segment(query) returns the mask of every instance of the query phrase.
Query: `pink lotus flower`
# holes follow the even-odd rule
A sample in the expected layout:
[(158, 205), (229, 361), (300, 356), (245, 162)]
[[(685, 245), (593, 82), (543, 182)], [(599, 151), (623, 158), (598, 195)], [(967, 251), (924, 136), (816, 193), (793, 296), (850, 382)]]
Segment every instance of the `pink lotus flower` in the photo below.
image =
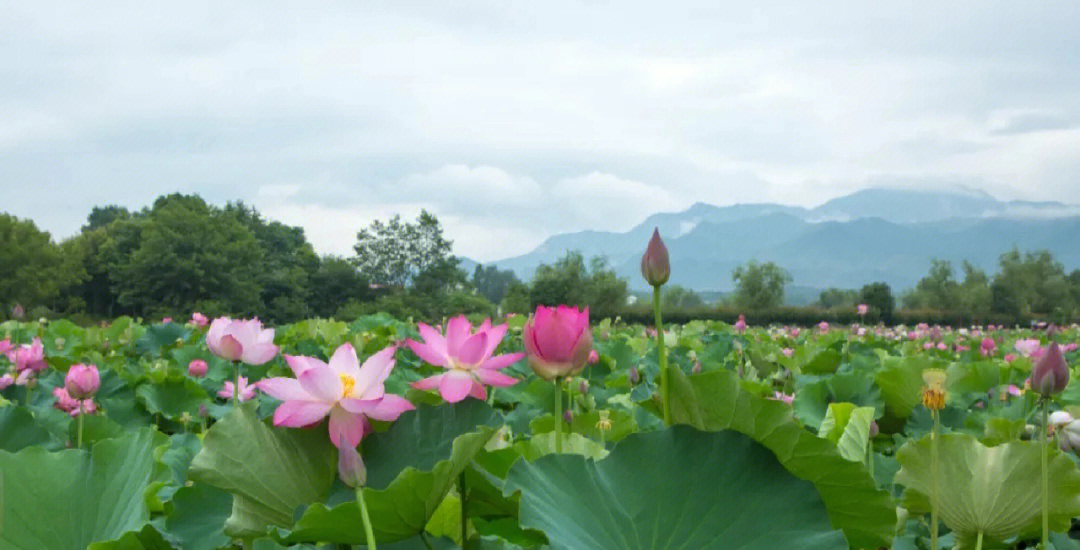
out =
[(742, 334), (746, 332), (747, 326), (744, 315), (740, 314), (735, 324), (734, 323), (734, 328), (737, 333)]
[(1031, 387), (1045, 397), (1062, 392), (1068, 384), (1070, 372), (1058, 343), (1052, 342), (1045, 353), (1033, 366), (1031, 377)]
[(1013, 384), (1009, 384), (1006, 389), (1006, 394), (1014, 397), (1018, 397), (1022, 395), (1024, 390), (1021, 388)]
[(209, 321), (207, 317), (203, 314), (199, 312), (193, 312), (189, 323), (199, 327), (205, 327)]
[[(238, 397), (241, 402), (247, 401), (255, 397), (257, 385), (248, 383), (247, 377), (239, 376), (239, 388)], [(233, 381), (228, 380), (224, 382), (223, 387), (217, 394), (218, 396), (227, 399), (232, 399), (236, 387)]]
[(261, 322), (257, 319), (247, 320), (233, 320), (227, 317), (221, 317), (214, 320), (211, 324), (206, 336), (206, 343), (211, 352), (224, 359), (231, 361), (241, 361), (250, 365), (263, 365), (272, 359), (278, 354), (279, 348), (273, 344), (275, 329), (263, 329)]
[(200, 378), (206, 375), (208, 371), (208, 365), (203, 359), (193, 359), (188, 366), (188, 374), (193, 377)]
[(93, 365), (75, 364), (70, 367), (65, 377), (65, 388), (68, 394), (75, 399), (87, 399), (92, 397), (97, 391), (100, 386), (100, 377), (97, 367)]
[(274, 422), (275, 426), (304, 427), (314, 424), (329, 415), (329, 434), (332, 441), (339, 449), (357, 447), (363, 436), (371, 430), (368, 418), (384, 421), (394, 421), (402, 413), (415, 407), (403, 397), (385, 393), (384, 384), (395, 363), (393, 346), (386, 348), (368, 358), (361, 367), (351, 343), (339, 346), (328, 363), (311, 357), (285, 355), (285, 359), (297, 378), (280, 377), (265, 379), (258, 383), (259, 390), (283, 402), (275, 411)]
[(1036, 339), (1018, 339), (1014, 344), (1015, 349), (1024, 357), (1033, 357), (1041, 348), (1041, 342)]
[(587, 362), (589, 364), (595, 364), (599, 362), (600, 357), (597, 351), (594, 349), (590, 351)]
[(794, 394), (786, 394), (777, 390), (772, 398), (774, 400), (780, 401), (786, 404), (791, 405), (794, 399)]
[(0, 355), (7, 356), (13, 348), (13, 346), (10, 339), (0, 340)]
[(592, 332), (589, 324), (588, 307), (581, 311), (576, 307), (562, 305), (555, 307), (538, 306), (532, 318), (526, 322), (523, 332), (524, 346), (532, 369), (541, 378), (548, 381), (561, 377), (573, 376), (580, 372), (586, 365), (589, 353), (592, 349)]
[(668, 251), (660, 236), (657, 228), (654, 232), (641, 259), (641, 272), (644, 279), (653, 287), (658, 287), (666, 283), (670, 275), (670, 264)]
[(794, 350), (791, 348), (784, 348), (783, 347), (782, 352), (784, 356), (789, 358), (793, 356)]
[(72, 397), (65, 388), (61, 387), (53, 388), (53, 395), (57, 400), (54, 407), (74, 417), (84, 414), (94, 414), (97, 410), (96, 403), (91, 399), (79, 400)]
[(410, 339), (406, 342), (410, 349), (426, 363), (443, 368), (446, 372), (411, 383), (413, 388), (423, 390), (437, 389), (445, 401), (452, 403), (460, 402), (469, 394), (478, 399), (487, 399), (485, 384), (497, 387), (508, 387), (519, 381), (498, 371), (521, 360), (525, 353), (516, 353), (491, 356), (506, 334), (507, 325), (491, 326), (490, 319), (486, 319), (474, 332), (471, 324), (463, 314), (449, 320), (445, 336), (424, 323), (418, 323), (418, 329), (424, 341), (420, 342)]
[(938, 348), (936, 349), (943, 351), (948, 349), (948, 345), (943, 342), (939, 342), (936, 347)]
[(0, 376), (0, 390), (5, 389), (13, 384), (14, 384), (15, 380), (13, 376), (9, 373), (5, 373), (4, 375)]
[(923, 347), (924, 350), (929, 350), (933, 348), (934, 346), (935, 345), (931, 342), (924, 342)]
[(169, 324), (173, 322), (173, 319), (170, 317), (163, 317), (161, 321), (161, 324)]
[(818, 330), (823, 333), (827, 333), (829, 330), (829, 323), (825, 321), (823, 321), (818, 324)]
[(1067, 353), (1075, 351), (1078, 349), (1078, 344), (1074, 342), (1062, 346), (1062, 351)]
[(988, 337), (983, 339), (980, 346), (981, 352), (984, 356), (992, 356), (997, 348), (996, 343), (993, 338)]
[(858, 304), (857, 307), (857, 311), (858, 315), (863, 316), (865, 316), (868, 312), (868, 305), (866, 304)]
[(794, 338), (798, 338), (801, 332), (801, 328), (795, 327), (791, 329), (791, 336)]
[(17, 372), (29, 371), (34, 373), (42, 371), (46, 369), (48, 365), (44, 358), (44, 352), (42, 343), (39, 337), (35, 337), (31, 345), (22, 345), (8, 352), (8, 358), (15, 366)]
[(1017, 356), (1014, 354), (1006, 354), (1003, 358), (1005, 362), (1012, 362), (1016, 360)]

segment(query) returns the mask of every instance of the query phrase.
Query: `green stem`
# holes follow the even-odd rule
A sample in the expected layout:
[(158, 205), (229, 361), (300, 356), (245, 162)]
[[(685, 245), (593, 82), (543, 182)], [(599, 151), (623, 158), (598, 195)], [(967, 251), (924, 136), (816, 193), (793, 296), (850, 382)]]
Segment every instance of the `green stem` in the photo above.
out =
[(934, 425), (931, 434), (931, 521), (930, 529), (931, 531), (931, 550), (938, 550), (938, 510), (937, 506), (938, 478), (938, 441), (940, 429), (940, 421), (938, 411), (932, 411), (934, 421)]
[(363, 486), (357, 486), (355, 490), (357, 500), (360, 510), (364, 528), (367, 543), (366, 544), (368, 550), (376, 550), (376, 541), (363, 494)]
[(871, 479), (874, 479), (874, 469), (873, 446), (873, 441), (871, 438), (868, 442), (867, 453), (867, 465), (868, 469)]
[(463, 550), (467, 548), (467, 524), (468, 520), (467, 509), (467, 489), (465, 471), (463, 470), (459, 475), (458, 486), (461, 508), (461, 547)]
[(556, 442), (555, 440), (556, 453), (562, 453), (562, 440), (563, 436), (562, 431), (562, 403), (561, 378), (556, 377), (555, 382), (556, 386), (555, 399), (555, 424)]
[(420, 531), (420, 537), (425, 546), (429, 550), (434, 550), (434, 549), (427, 536), (426, 531)]
[(667, 367), (667, 359), (665, 347), (663, 326), (661, 312), (661, 297), (660, 286), (653, 286), (653, 305), (657, 338), (658, 359), (659, 363), (661, 383), (661, 396), (663, 407), (663, 417), (665, 424), (671, 425), (671, 420), (669, 394), (669, 387)]
[(239, 394), (240, 376), (241, 370), (239, 362), (234, 362), (235, 379), (234, 383), (233, 400), (233, 407), (236, 408), (239, 404)]
[(493, 406), (495, 402), (495, 393), (496, 389), (493, 385), (490, 389), (487, 402), (488, 404)]
[(81, 449), (83, 429), (83, 419), (84, 415), (82, 407), (82, 402), (80, 401), (78, 406), (77, 427), (77, 448)]
[(1042, 415), (1041, 440), (1042, 444), (1041, 461), (1042, 495), (1042, 548), (1049, 548), (1049, 509), (1048, 494), (1049, 490), (1048, 475), (1048, 453), (1049, 447), (1048, 443), (1049, 417), (1049, 404), (1048, 400), (1044, 399), (1042, 405)]
[(979, 532), (978, 530), (977, 537), (976, 546), (975, 550), (982, 550), (983, 532), (981, 529)]

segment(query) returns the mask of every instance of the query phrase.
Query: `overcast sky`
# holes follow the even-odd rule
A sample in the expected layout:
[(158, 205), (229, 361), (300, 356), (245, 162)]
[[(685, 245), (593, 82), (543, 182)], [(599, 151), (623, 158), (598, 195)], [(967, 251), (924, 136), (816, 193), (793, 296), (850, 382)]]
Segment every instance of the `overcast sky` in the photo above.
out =
[(1006, 199), (1080, 200), (1080, 2), (705, 2), (695, 5), (678, 2), (218, 2), (0, 2), (0, 209), (33, 219), (59, 238), (75, 233), (93, 205), (114, 203), (141, 208), (162, 192), (195, 192), (216, 203), (241, 199), (272, 218), (304, 227), (319, 251), (349, 254), (357, 230), (374, 219), (431, 209), (443, 221), (458, 253), (484, 261), (527, 252), (553, 233), (583, 229), (626, 230), (653, 212), (682, 209), (693, 203), (777, 202), (810, 206), (854, 190), (877, 185), (966, 186)]

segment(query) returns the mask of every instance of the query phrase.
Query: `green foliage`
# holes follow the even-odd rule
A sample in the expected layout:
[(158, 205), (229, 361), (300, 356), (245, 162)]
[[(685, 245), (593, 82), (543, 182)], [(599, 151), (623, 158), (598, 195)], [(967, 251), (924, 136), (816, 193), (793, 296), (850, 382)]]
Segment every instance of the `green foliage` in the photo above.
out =
[(740, 307), (751, 310), (766, 309), (777, 307), (783, 304), (785, 286), (793, 280), (790, 274), (773, 262), (759, 263), (753, 260), (735, 269), (732, 274), (732, 278), (735, 284), (734, 303)]
[(61, 291), (82, 279), (85, 275), (75, 262), (71, 261), (53, 241), (47, 232), (40, 231), (32, 221), (19, 219), (11, 215), (0, 213), (0, 316), (6, 316), (13, 305), (20, 304), (28, 311), (35, 306), (51, 307), (56, 305)]
[(869, 307), (869, 313), (872, 319), (880, 320), (886, 323), (891, 323), (893, 318), (893, 314), (895, 307), (895, 302), (889, 284), (882, 282), (876, 282), (864, 286), (859, 293), (859, 301)]
[(593, 258), (587, 268), (583, 255), (577, 252), (569, 252), (553, 265), (543, 264), (537, 268), (531, 284), (530, 295), (531, 306), (565, 304), (590, 307), (596, 317), (610, 316), (626, 303), (628, 293), (626, 281), (618, 277), (603, 258)]
[(327, 256), (322, 258), (318, 268), (310, 277), (310, 306), (316, 316), (325, 318), (336, 317), (340, 307), (345, 304), (366, 302), (374, 298), (374, 294), (370, 288), (370, 283), (348, 259), (332, 256)]
[(678, 285), (670, 285), (665, 287), (663, 295), (663, 305), (665, 308), (684, 309), (703, 307), (705, 301), (696, 293), (692, 290)]
[(357, 255), (355, 261), (362, 274), (373, 282), (381, 285), (403, 288), (409, 286), (417, 275), (450, 259), (451, 242), (443, 236), (442, 227), (434, 215), (424, 210), (418, 217), (415, 223), (403, 222), (399, 214), (386, 221), (376, 220), (357, 234), (357, 242), (354, 248)]
[(511, 288), (521, 283), (512, 270), (500, 270), (495, 266), (489, 266), (477, 265), (472, 276), (471, 283), (474, 288), (489, 301), (496, 304), (500, 303), (508, 294)]
[(824, 308), (828, 309), (846, 307), (848, 308), (853, 307), (859, 302), (860, 296), (859, 292), (849, 289), (828, 288), (820, 293), (817, 304)]

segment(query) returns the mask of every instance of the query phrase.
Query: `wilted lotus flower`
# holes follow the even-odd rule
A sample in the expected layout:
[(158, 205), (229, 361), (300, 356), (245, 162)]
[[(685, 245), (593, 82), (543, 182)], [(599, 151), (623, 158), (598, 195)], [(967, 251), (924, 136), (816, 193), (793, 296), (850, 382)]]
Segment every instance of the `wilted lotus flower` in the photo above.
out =
[(944, 409), (946, 400), (946, 392), (945, 387), (946, 379), (946, 371), (939, 369), (926, 369), (922, 374), (925, 384), (922, 393), (922, 402), (925, 407), (932, 411), (939, 411)]
[(1039, 340), (1035, 339), (1018, 339), (1014, 344), (1015, 349), (1024, 357), (1033, 357), (1041, 348), (1041, 344)]
[(1063, 391), (1068, 384), (1069, 376), (1069, 370), (1060, 348), (1054, 341), (1032, 369), (1031, 382), (1031, 388), (1046, 398)]
[(97, 367), (93, 365), (75, 364), (70, 367), (65, 377), (65, 388), (70, 396), (79, 400), (91, 398), (97, 391), (100, 385), (100, 377)]
[(234, 390), (238, 399), (242, 402), (247, 401), (255, 397), (256, 385), (248, 383), (248, 379), (240, 375), (238, 391), (236, 390), (237, 386), (230, 380), (225, 381), (222, 388), (217, 394), (218, 396), (227, 399), (234, 397)]
[(649, 242), (646, 250), (641, 259), (641, 271), (644, 278), (651, 286), (657, 287), (663, 285), (668, 281), (670, 274), (670, 265), (668, 251), (660, 236), (657, 228), (654, 232)]
[(538, 306), (533, 317), (526, 322), (523, 332), (524, 346), (532, 369), (541, 378), (548, 381), (561, 377), (573, 376), (580, 372), (586, 364), (592, 347), (592, 334), (589, 323), (588, 308), (581, 311), (576, 307), (561, 305), (554, 308)]
[(422, 390), (438, 389), (444, 400), (451, 403), (459, 402), (469, 395), (481, 400), (487, 397), (485, 386), (506, 387), (516, 384), (518, 380), (498, 371), (521, 360), (525, 353), (515, 353), (493, 356), (494, 351), (504, 337), (507, 330), (507, 324), (492, 327), (490, 319), (486, 319), (474, 332), (471, 324), (463, 314), (449, 320), (445, 336), (433, 328), (423, 323), (418, 323), (418, 329), (424, 341), (420, 342), (410, 339), (406, 341), (409, 348), (428, 364), (444, 368), (446, 372), (414, 382), (411, 387)]
[(188, 374), (193, 377), (199, 378), (206, 375), (208, 371), (208, 365), (203, 359), (195, 359), (190, 362), (188, 368)]
[(241, 361), (250, 365), (261, 365), (267, 363), (277, 355), (279, 348), (273, 344), (275, 329), (263, 329), (261, 322), (257, 319), (247, 320), (233, 320), (227, 317), (221, 317), (214, 320), (211, 324), (206, 336), (206, 343), (211, 352), (224, 359), (231, 361)]

